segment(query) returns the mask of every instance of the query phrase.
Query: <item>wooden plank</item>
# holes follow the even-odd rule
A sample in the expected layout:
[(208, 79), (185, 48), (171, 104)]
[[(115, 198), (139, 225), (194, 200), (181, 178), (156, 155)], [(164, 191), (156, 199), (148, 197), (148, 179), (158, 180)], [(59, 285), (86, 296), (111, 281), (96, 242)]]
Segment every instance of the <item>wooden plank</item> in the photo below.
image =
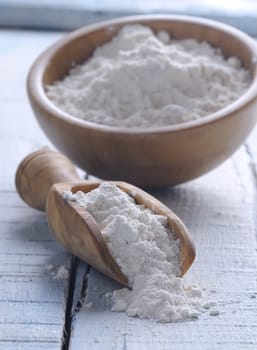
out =
[[(19, 342), (24, 343), (37, 343), (42, 344), (43, 342), (47, 343), (56, 343), (56, 349), (60, 349), (60, 343), (58, 339), (60, 336), (58, 329), (55, 325), (43, 324), (21, 323), (19, 324), (15, 323), (11, 324), (10, 322), (5, 324), (0, 324), (0, 333), (2, 335), (0, 344), (3, 348), (5, 343), (13, 343), (13, 349), (17, 349), (15, 347)], [(15, 333), (15, 339), (13, 336)]]
[(0, 350), (14, 350), (12, 349), (19, 350), (56, 350), (57, 344), (53, 342), (46, 342), (41, 344), (38, 342), (26, 342), (20, 343), (22, 342), (5, 342), (2, 346), (0, 343)]
[(186, 184), (172, 188), (155, 191), (151, 192), (175, 211), (184, 221), (191, 232), (197, 248), (197, 258), (191, 269), (185, 277), (185, 284), (196, 283), (203, 288), (206, 300), (213, 300), (217, 302), (220, 315), (215, 317), (210, 315), (208, 310), (197, 320), (189, 322), (170, 324), (161, 324), (150, 321), (127, 317), (124, 313), (113, 313), (109, 311), (107, 294), (111, 291), (117, 289), (117, 285), (96, 271), (92, 270), (88, 277), (87, 297), (83, 306), (74, 319), (73, 329), (70, 349), (97, 349), (155, 350), (174, 349), (178, 350), (197, 349), (227, 349), (231, 350), (256, 349), (257, 345), (257, 298), (256, 271), (257, 263), (256, 240), (256, 190), (249, 165), (249, 156), (242, 147), (231, 159), (214, 171), (203, 177)]
[[(0, 207), (1, 207), (0, 214), (2, 236), (0, 242), (1, 279), (0, 296), (0, 308), (1, 312), (0, 331), (0, 344), (15, 340), (24, 339), (35, 342), (36, 341), (41, 342), (47, 339), (52, 339), (56, 344), (56, 349), (59, 349), (62, 341), (62, 335), (66, 302), (67, 281), (53, 281), (51, 275), (47, 271), (46, 266), (50, 264), (58, 266), (61, 265), (69, 265), (70, 259), (68, 255), (54, 240), (45, 222), (44, 214), (35, 211), (21, 204), (19, 198), (17, 201), (17, 195), (8, 193), (2, 193)], [(2, 199), (4, 203), (5, 196), (8, 198), (6, 208), (2, 204)], [(24, 333), (26, 328), (30, 328), (30, 332)], [(47, 330), (51, 327), (51, 331)]]
[(152, 13), (156, 12), (198, 16), (209, 18), (229, 24), (256, 36), (256, 2), (249, 0), (242, 2), (233, 2), (233, 7), (220, 1), (216, 2), (203, 0), (199, 1), (191, 0), (178, 1), (160, 0), (156, 1), (138, 0), (132, 2), (128, 0), (123, 1), (113, 0), (108, 0), (88, 1), (78, 0), (71, 2), (67, 0), (62, 1), (30, 0), (0, 0), (0, 25), (9, 27), (28, 28), (67, 30), (74, 29), (82, 26), (112, 18), (136, 14)]
[(246, 145), (248, 154), (249, 154), (250, 159), (249, 163), (253, 170), (256, 181), (257, 184), (257, 126), (256, 126), (250, 136), (247, 140), (247, 144)]
[[(221, 312), (220, 317), (210, 317), (207, 311), (198, 321), (181, 324), (162, 325), (151, 322), (128, 318), (123, 314), (109, 312), (105, 294), (118, 287), (109, 280), (95, 272), (87, 274), (80, 270), (75, 297), (76, 306), (82, 292), (89, 294), (84, 306), (76, 315), (71, 342), (71, 349), (151, 349), (217, 349), (255, 349), (257, 344), (256, 332), (256, 246), (254, 217), (256, 208), (254, 190), (248, 165), (250, 158), (241, 150), (237, 155), (216, 171), (203, 178), (189, 184), (154, 193), (178, 213), (191, 230), (197, 245), (198, 257), (193, 267), (186, 277), (187, 282), (197, 282), (205, 288), (207, 296), (218, 301)], [(28, 105), (25, 89), (26, 75), (31, 63), (42, 49), (58, 38), (61, 34), (6, 31), (0, 31), (0, 84), (1, 94), (0, 99), (1, 115), (4, 125), (0, 130), (0, 304), (0, 349), (57, 349), (61, 348), (66, 303), (67, 281), (54, 281), (46, 270), (48, 264), (69, 266), (70, 260), (69, 256), (54, 240), (47, 227), (43, 214), (26, 207), (14, 192), (14, 173), (18, 163), (24, 155), (43, 144), (48, 143), (40, 130)], [(88, 309), (86, 305), (91, 302), (95, 305), (93, 309)], [(88, 287), (82, 285), (86, 277), (88, 281)], [(248, 149), (255, 149), (252, 144)]]
[(68, 280), (54, 281), (46, 267), (50, 264), (56, 266), (65, 265), (69, 269), (70, 261), (70, 256), (54, 239), (48, 228), (44, 214), (30, 208), (23, 203), (15, 192), (14, 176), (17, 165), (26, 154), (47, 142), (36, 122), (28, 103), (25, 84), (27, 72), (32, 62), (39, 53), (59, 36), (58, 34), (11, 31), (0, 31), (0, 88), (1, 92), (0, 101), (1, 119), (3, 126), (0, 130), (0, 316), (0, 349), (61, 349), (68, 287)]
[[(69, 266), (70, 262), (70, 257), (54, 240), (45, 222), (44, 215), (24, 206), (16, 205), (13, 197), (13, 205), (9, 205), (5, 208), (1, 207), (1, 229), (4, 233), (0, 240), (1, 281), (0, 288), (0, 308), (1, 312), (0, 329), (0, 345), (3, 346), (7, 342), (13, 342), (13, 349), (16, 349), (17, 342), (25, 340), (35, 342), (53, 341), (56, 345), (56, 350), (61, 348), (66, 302), (67, 280), (61, 281), (54, 281), (45, 267), (50, 264), (58, 266), (63, 265)], [(24, 227), (29, 227), (30, 236), (24, 236)], [(5, 197), (5, 193), (1, 194), (3, 200)], [(18, 230), (21, 223), (21, 231)], [(33, 236), (33, 241), (29, 239)], [(36, 229), (39, 224), (39, 230)], [(11, 226), (15, 224), (15, 228)]]

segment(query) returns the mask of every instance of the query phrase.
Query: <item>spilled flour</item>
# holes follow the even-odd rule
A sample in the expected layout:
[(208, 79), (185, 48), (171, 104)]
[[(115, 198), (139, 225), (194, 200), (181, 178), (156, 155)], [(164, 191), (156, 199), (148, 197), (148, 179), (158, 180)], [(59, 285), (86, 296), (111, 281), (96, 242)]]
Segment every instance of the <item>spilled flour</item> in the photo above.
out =
[(56, 106), (73, 116), (99, 124), (117, 127), (160, 127), (188, 121), (201, 118), (217, 111), (228, 105), (242, 95), (250, 85), (251, 80), (249, 72), (242, 67), (239, 59), (235, 57), (225, 58), (219, 48), (214, 48), (205, 42), (198, 42), (192, 39), (178, 40), (171, 40), (167, 32), (161, 30), (156, 36), (150, 28), (140, 25), (124, 26), (113, 40), (97, 48), (90, 59), (83, 64), (72, 68), (69, 73), (62, 81), (58, 81), (47, 87), (47, 95)]
[(55, 280), (65, 280), (69, 278), (69, 269), (65, 266), (64, 265), (58, 266), (53, 266), (52, 264), (48, 264), (47, 266), (46, 264), (46, 271), (50, 273), (51, 277)]
[(132, 289), (124, 288), (113, 292), (112, 298), (113, 306), (113, 311), (125, 311), (128, 315), (151, 319), (162, 322), (173, 322), (196, 318), (199, 316), (203, 303), (200, 290), (194, 286), (185, 288), (182, 279), (177, 276), (180, 270), (178, 257), (179, 249), (179, 243), (168, 229), (166, 217), (155, 214), (141, 205), (137, 205), (132, 197), (128, 195), (113, 184), (103, 182), (98, 188), (88, 193), (78, 192), (74, 194), (65, 193), (64, 198), (76, 201), (90, 212), (98, 223), (109, 250), (123, 272), (128, 278)]

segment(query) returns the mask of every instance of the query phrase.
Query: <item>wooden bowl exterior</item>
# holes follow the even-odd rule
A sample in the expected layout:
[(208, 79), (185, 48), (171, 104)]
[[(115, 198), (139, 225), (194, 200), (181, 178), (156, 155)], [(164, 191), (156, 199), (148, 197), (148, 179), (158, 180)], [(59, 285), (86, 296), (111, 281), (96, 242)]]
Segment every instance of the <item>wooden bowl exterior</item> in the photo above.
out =
[[(242, 143), (255, 125), (257, 118), (257, 45), (251, 38), (239, 31), (228, 26), (211, 21), (194, 18), (178, 16), (155, 16), (132, 17), (115, 20), (80, 29), (68, 35), (47, 50), (40, 56), (31, 69), (28, 78), (28, 92), (31, 104), (37, 118), (42, 128), (51, 141), (64, 153), (78, 165), (93, 175), (109, 180), (123, 180), (144, 187), (174, 185), (187, 181), (203, 174), (214, 168), (230, 156)], [(121, 27), (130, 23), (141, 23), (149, 26), (155, 31), (166, 29), (172, 37), (179, 39), (192, 37), (201, 41), (206, 40), (212, 45), (221, 48), (226, 56), (237, 56), (241, 58), (244, 64), (251, 72), (253, 79), (251, 86), (241, 98), (226, 108), (200, 120), (158, 129), (131, 129), (106, 127), (83, 121), (79, 119), (68, 115), (60, 110), (51, 103), (45, 93), (44, 87), (65, 76), (73, 62), (81, 63), (90, 57), (96, 47), (110, 40), (118, 31)]]

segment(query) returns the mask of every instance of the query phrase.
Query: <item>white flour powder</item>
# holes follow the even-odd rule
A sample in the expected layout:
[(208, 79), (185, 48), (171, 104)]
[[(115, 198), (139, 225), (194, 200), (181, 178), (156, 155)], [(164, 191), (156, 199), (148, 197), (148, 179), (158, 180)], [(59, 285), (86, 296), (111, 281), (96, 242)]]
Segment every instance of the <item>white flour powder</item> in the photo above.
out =
[(221, 109), (234, 101), (244, 93), (250, 84), (250, 73), (241, 67), (241, 63), (237, 57), (224, 58), (220, 49), (213, 48), (206, 42), (199, 43), (191, 38), (179, 41), (171, 40), (167, 32), (161, 31), (155, 35), (150, 28), (140, 25), (131, 25), (124, 27), (112, 41), (96, 49), (92, 57), (83, 64), (73, 68), (65, 79), (47, 87), (48, 97), (60, 108), (72, 115), (95, 123), (112, 126), (139, 127), (145, 127), (164, 126), (200, 118)]
[(200, 290), (194, 286), (187, 288), (183, 287), (182, 279), (178, 277), (179, 269), (178, 255), (179, 251), (178, 242), (167, 228), (167, 217), (159, 216), (140, 205), (136, 205), (134, 199), (112, 184), (103, 182), (98, 188), (88, 193), (78, 192), (73, 195), (65, 194), (64, 198), (75, 200), (92, 214), (99, 225), (104, 238), (112, 255), (115, 259), (123, 272), (128, 278), (132, 289), (123, 288), (114, 292), (112, 298), (114, 311), (125, 311), (128, 315), (152, 319), (162, 322), (174, 322), (198, 317), (202, 304)]
[(55, 280), (65, 280), (69, 278), (69, 269), (67, 267), (63, 265), (59, 266), (54, 266), (51, 264), (50, 264), (46, 266), (46, 270), (50, 273), (51, 277)]

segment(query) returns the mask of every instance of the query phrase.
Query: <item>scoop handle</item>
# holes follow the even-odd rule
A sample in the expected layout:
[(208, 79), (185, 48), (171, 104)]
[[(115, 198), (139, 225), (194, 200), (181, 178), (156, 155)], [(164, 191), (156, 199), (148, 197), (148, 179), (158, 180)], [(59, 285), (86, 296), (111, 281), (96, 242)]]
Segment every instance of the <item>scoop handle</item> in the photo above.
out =
[(64, 183), (69, 183), (81, 181), (73, 164), (67, 157), (60, 153), (51, 150), (47, 148), (42, 149), (32, 153), (22, 160), (17, 169), (15, 180), (17, 192), (18, 192), (23, 201), (33, 208), (44, 211), (49, 190), (54, 184), (63, 182)]

